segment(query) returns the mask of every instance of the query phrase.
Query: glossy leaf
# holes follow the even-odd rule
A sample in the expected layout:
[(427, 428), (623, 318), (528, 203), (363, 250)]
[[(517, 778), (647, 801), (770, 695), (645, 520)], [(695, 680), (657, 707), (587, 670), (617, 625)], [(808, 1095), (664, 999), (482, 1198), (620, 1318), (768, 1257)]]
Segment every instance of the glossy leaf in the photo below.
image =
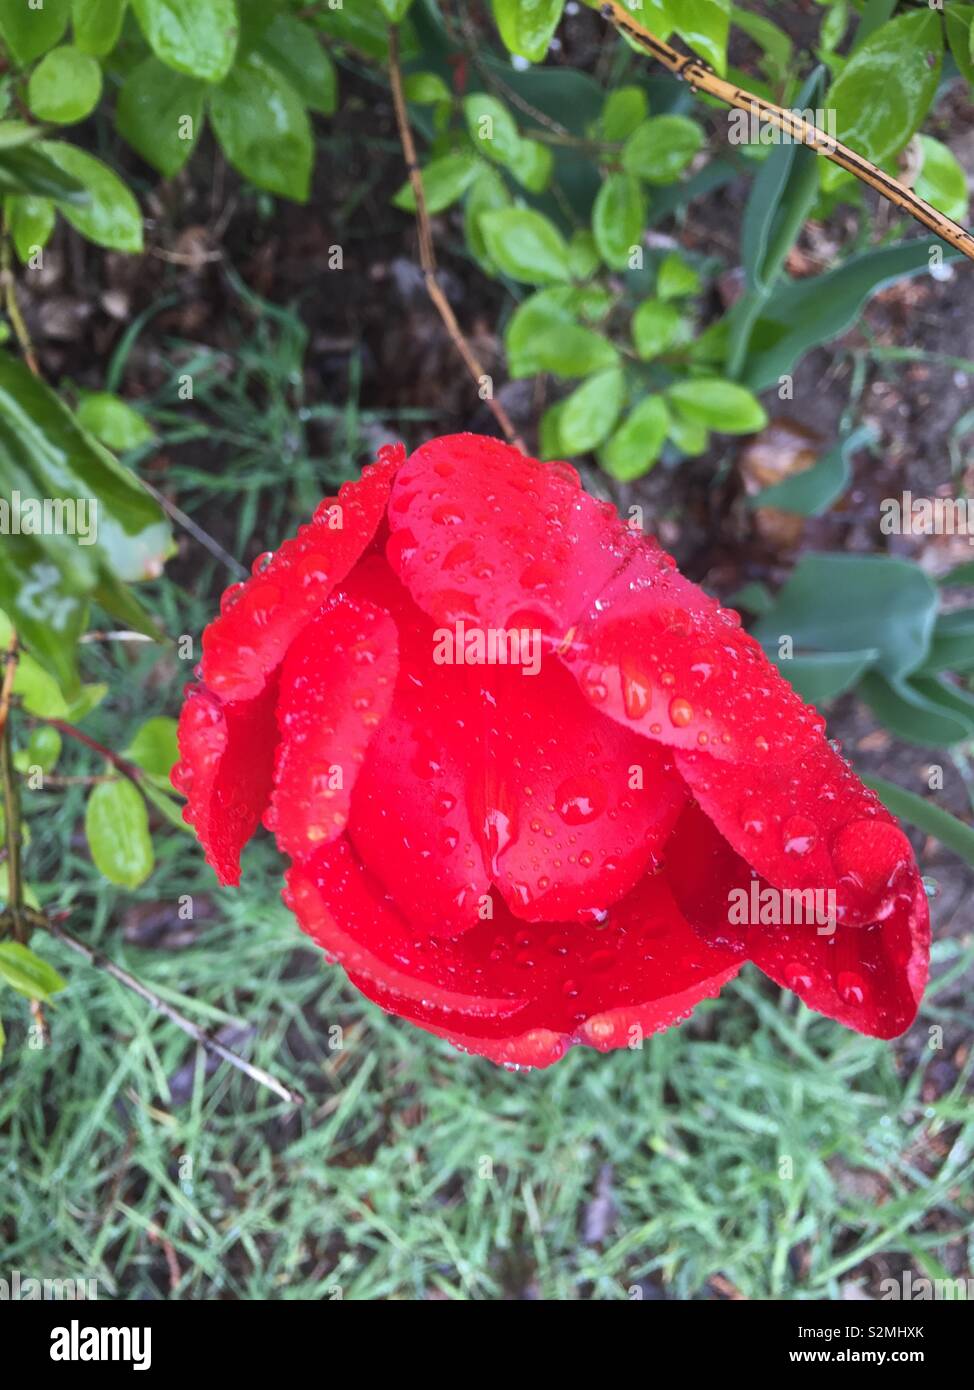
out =
[(102, 58), (113, 50), (120, 36), (128, 0), (72, 0), (71, 15), (75, 43), (81, 51)]
[(550, 284), (569, 279), (571, 274), (569, 247), (555, 225), (540, 213), (524, 208), (511, 208), (485, 213), (479, 220), (489, 254), (503, 273), (518, 281), (536, 285)]
[(234, 0), (132, 0), (132, 7), (150, 47), (159, 59), (179, 72), (211, 82), (221, 82), (231, 70), (236, 49), (238, 21)]
[(143, 223), (140, 209), (133, 195), (117, 174), (98, 158), (75, 146), (60, 142), (44, 141), (40, 148), (63, 171), (80, 184), (88, 195), (88, 202), (80, 206), (56, 197), (61, 214), (87, 239), (110, 249), (140, 254), (143, 249)]
[(592, 227), (601, 256), (610, 268), (620, 270), (627, 269), (634, 249), (640, 246), (646, 223), (647, 202), (639, 181), (632, 174), (618, 173), (609, 175), (604, 181), (597, 196), (593, 210)]
[(52, 50), (44, 57), (31, 74), (28, 86), (28, 103), (32, 112), (39, 120), (59, 124), (72, 124), (85, 118), (97, 105), (102, 89), (102, 75), (100, 66), (94, 58), (75, 47), (64, 45)]
[(581, 454), (597, 447), (611, 434), (621, 412), (625, 389), (624, 375), (620, 368), (612, 367), (589, 378), (564, 402), (559, 421), (559, 434), (563, 448), (570, 454)]
[[(482, 166), (474, 156), (465, 152), (457, 152), (434, 159), (421, 170), (421, 174), (426, 210), (431, 216), (441, 212), (459, 200), (479, 177)], [(416, 198), (411, 184), (408, 180), (398, 191), (393, 201), (396, 206), (405, 211), (416, 212)]]
[(209, 110), (215, 134), (230, 163), (246, 178), (258, 187), (303, 203), (309, 196), (313, 154), (313, 139), (309, 119), (300, 97), (288, 81), (263, 57), (254, 52), (237, 64), (225, 82), (210, 92)]
[(138, 789), (126, 779), (98, 784), (89, 795), (85, 816), (85, 830), (91, 855), (96, 867), (109, 881), (129, 889), (136, 889), (148, 878), (154, 866), (154, 855), (151, 841), (146, 804)]
[(501, 38), (510, 52), (535, 62), (541, 62), (546, 55), (551, 38), (561, 18), (565, 0), (491, 0), (493, 13)]
[(203, 126), (206, 83), (175, 72), (155, 57), (150, 57), (133, 69), (123, 83), (116, 109), (116, 124), (120, 133), (138, 154), (167, 178), (175, 175), (184, 165), (195, 147)]
[(42, 8), (31, 8), (25, 0), (0, 0), (0, 32), (15, 60), (22, 67), (30, 64), (60, 41), (66, 31), (70, 15), (71, 0), (46, 0)]
[(258, 45), (258, 52), (285, 77), (309, 109), (327, 115), (333, 114), (337, 108), (338, 98), (337, 74), (333, 61), (310, 26), (288, 15), (278, 15), (269, 24)]
[(44, 1003), (52, 1003), (52, 996), (65, 988), (66, 983), (56, 970), (26, 946), (18, 942), (5, 941), (0, 943), (0, 980), (25, 997)]
[(621, 481), (631, 481), (646, 474), (658, 459), (670, 429), (671, 417), (663, 396), (654, 395), (645, 398), (630, 413), (601, 450), (600, 461), (607, 473)]
[(624, 170), (650, 184), (666, 184), (675, 181), (703, 146), (704, 134), (697, 122), (681, 115), (659, 115), (644, 121), (627, 140), (622, 152), (622, 162)]
[(721, 433), (742, 434), (757, 432), (767, 424), (767, 413), (751, 392), (735, 383), (716, 378), (686, 380), (667, 389), (667, 398), (684, 419)]

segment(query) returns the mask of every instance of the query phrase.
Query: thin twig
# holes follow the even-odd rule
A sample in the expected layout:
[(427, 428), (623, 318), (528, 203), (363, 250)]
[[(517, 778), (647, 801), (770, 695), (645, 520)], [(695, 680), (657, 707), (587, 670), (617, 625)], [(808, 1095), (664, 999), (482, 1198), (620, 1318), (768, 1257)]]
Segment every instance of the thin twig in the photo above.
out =
[[(393, 25), (390, 30), (389, 57), (390, 79), (397, 123), (410, 183), (415, 197), (421, 267), (427, 291), (470, 375), (479, 388), (487, 374), (464, 336), (453, 311), (437, 280), (437, 263), (420, 168), (413, 136), (408, 117), (402, 82), (398, 29)], [(523, 453), (527, 453), (526, 447), (503, 405), (491, 392), (487, 402), (506, 439)]]
[(142, 769), (66, 721), (60, 719), (35, 716), (40, 723), (55, 729), (63, 735), (79, 742), (105, 759), (124, 776), (137, 785), (142, 781), (145, 775)]
[(175, 521), (216, 558), (222, 562), (238, 579), (250, 578), (248, 570), (224, 549), (221, 545), (191, 518), (157, 489), (143, 478), (141, 484), (167, 513)]
[(287, 1086), (265, 1070), (251, 1063), (216, 1040), (201, 1026), (191, 1021), (139, 980), (107, 957), (70, 934), (56, 921), (42, 913), (27, 911), (31, 925), (41, 927), (85, 959), (94, 967), (105, 972), (119, 983), (136, 994), (185, 1033), (207, 1052), (225, 1061), (246, 1075), (254, 1082), (269, 1089), (287, 1103), (297, 1106), (305, 1102), (301, 1092)]
[(40, 369), (26, 324), (21, 313), (16, 293), (16, 288), (12, 265), (11, 244), (6, 217), (4, 217), (0, 250), (0, 278), (3, 284), (4, 303), (7, 314), (30, 371), (36, 376), (40, 376)]
[(27, 939), (22, 917), (21, 822), (19, 789), (13, 766), (9, 716), (19, 651), (17, 634), (13, 631), (4, 659), (3, 679), (0, 688), (0, 774), (2, 778), (5, 816), (5, 828), (7, 875), (7, 898), (14, 939), (23, 944)]
[(607, 0), (601, 6), (601, 14), (619, 30), (676, 76), (728, 105), (755, 115), (788, 136), (789, 140), (807, 145), (862, 181), (970, 259), (974, 261), (974, 236), (901, 183), (797, 113), (778, 106), (721, 78), (705, 63), (694, 56), (682, 54), (656, 37), (633, 17), (620, 0)]

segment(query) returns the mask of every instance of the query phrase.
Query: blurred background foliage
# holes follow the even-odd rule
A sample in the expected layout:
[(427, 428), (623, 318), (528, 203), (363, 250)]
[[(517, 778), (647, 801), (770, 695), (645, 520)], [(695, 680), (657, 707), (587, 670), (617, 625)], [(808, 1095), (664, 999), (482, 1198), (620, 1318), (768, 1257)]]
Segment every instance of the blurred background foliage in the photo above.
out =
[[(9, 652), (2, 860), (0, 1143), (0, 1240), (9, 1266), (102, 1281), (102, 1293), (158, 1297), (858, 1297), (905, 1270), (937, 1279), (971, 1272), (972, 797), (974, 573), (967, 536), (886, 534), (880, 503), (904, 492), (950, 500), (970, 493), (974, 300), (967, 264), (810, 150), (751, 139), (721, 107), (650, 65), (588, 5), (560, 0), (343, 0), (44, 0), (0, 0), (0, 192), (3, 202), (0, 374), (0, 498), (98, 499), (97, 543), (28, 532), (0, 536), (0, 645)], [(511, 1076), (470, 1060), (366, 1006), (308, 949), (279, 901), (279, 862), (266, 841), (251, 849), (241, 892), (218, 891), (168, 784), (179, 699), (221, 592), (389, 440), (497, 426), (429, 303), (416, 262), (415, 208), (390, 99), (390, 24), (394, 24), (445, 292), (515, 424), (542, 458), (572, 458), (592, 490), (645, 519), (691, 575), (750, 615), (754, 632), (912, 834), (934, 897), (935, 979), (918, 1025), (894, 1048), (848, 1034), (749, 974), (684, 1027), (624, 1056), (573, 1055), (547, 1075)], [(834, 117), (837, 136), (963, 223), (974, 162), (974, 4), (882, 0), (644, 0), (639, 21), (765, 99)], [(146, 980), (158, 995), (308, 1094), (300, 1113), (256, 1090), (42, 930), (45, 913)]]

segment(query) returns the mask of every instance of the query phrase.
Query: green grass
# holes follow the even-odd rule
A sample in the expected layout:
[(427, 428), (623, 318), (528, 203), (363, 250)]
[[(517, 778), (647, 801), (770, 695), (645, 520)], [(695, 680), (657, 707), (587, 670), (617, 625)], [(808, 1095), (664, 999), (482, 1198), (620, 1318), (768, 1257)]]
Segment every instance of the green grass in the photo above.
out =
[[(51, 1045), (32, 1048), (27, 1006), (8, 992), (0, 998), (9, 1039), (0, 1075), (0, 1274), (99, 1279), (102, 1296), (349, 1298), (622, 1299), (659, 1289), (674, 1297), (835, 1298), (849, 1279), (870, 1285), (909, 1264), (930, 1278), (969, 1272), (974, 1231), (974, 1121), (968, 1101), (974, 1049), (948, 1084), (926, 1088), (928, 1026), (942, 1024), (953, 1052), (974, 1026), (974, 1008), (959, 987), (974, 963), (970, 937), (939, 944), (936, 981), (915, 1028), (916, 1047), (896, 1048), (845, 1031), (781, 995), (751, 970), (683, 1027), (609, 1057), (578, 1049), (547, 1073), (510, 1073), (466, 1056), (364, 1002), (303, 938), (279, 899), (281, 862), (266, 839), (249, 852), (243, 889), (220, 892), (193, 839), (168, 828), (156, 833), (157, 869), (135, 895), (112, 888), (92, 868), (81, 830), (83, 788), (24, 793), (31, 833), (25, 872), (47, 907), (73, 907), (69, 929), (104, 950), (192, 1018), (215, 1028), (245, 1026), (227, 1042), (308, 1095), (296, 1112), (225, 1065), (214, 1070), (175, 1027), (55, 941), (33, 941), (70, 981), (50, 1015)], [(293, 377), (303, 349), (294, 314), (259, 312), (247, 349), (230, 365), (200, 347), (193, 406), (156, 402), (152, 418), (165, 435), (180, 503), (214, 530), (232, 501), (233, 519), (220, 533), (237, 552), (275, 542), (325, 488), (363, 461), (367, 428), (399, 426), (351, 406), (307, 414)], [(84, 725), (93, 737), (121, 750), (147, 716), (175, 713), (192, 666), (168, 650), (117, 644), (84, 647), (86, 677), (109, 682), (112, 694)], [(166, 578), (147, 590), (166, 632), (199, 634), (228, 575), (206, 556), (185, 590)], [(134, 905), (175, 922), (181, 896), (194, 900), (193, 941), (139, 950), (122, 932)], [(57, 772), (98, 773), (98, 758), (72, 744)], [(192, 448), (219, 433), (217, 471), (191, 458)], [(290, 439), (291, 465), (281, 488), (280, 451)]]

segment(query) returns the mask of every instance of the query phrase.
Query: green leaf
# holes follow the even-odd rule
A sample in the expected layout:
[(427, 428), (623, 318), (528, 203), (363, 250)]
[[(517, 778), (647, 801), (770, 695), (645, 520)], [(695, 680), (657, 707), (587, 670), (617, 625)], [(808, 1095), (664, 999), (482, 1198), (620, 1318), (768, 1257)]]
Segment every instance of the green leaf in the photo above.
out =
[(146, 419), (116, 395), (106, 392), (86, 394), (75, 414), (81, 426), (109, 448), (116, 452), (121, 453), (153, 440), (156, 436)]
[(171, 770), (179, 760), (177, 737), (177, 724), (174, 719), (160, 716), (151, 718), (140, 727), (132, 741), (122, 755), (152, 776), (162, 779), (168, 784)]
[(632, 318), (632, 335), (640, 360), (647, 361), (664, 354), (679, 340), (684, 331), (684, 321), (680, 312), (675, 306), (657, 299), (651, 298), (643, 301), (637, 308)]
[(600, 133), (603, 140), (613, 143), (625, 141), (649, 115), (648, 100), (644, 89), (636, 86), (622, 86), (614, 89), (608, 94), (600, 120)]
[(877, 668), (892, 679), (904, 676), (922, 664), (929, 649), (938, 607), (937, 591), (931, 580), (915, 565), (886, 556), (819, 553), (803, 555), (783, 588), (772, 612), (759, 618), (752, 632), (763, 645), (776, 648), (780, 635), (791, 636), (796, 652), (802, 649), (836, 652), (857, 653), (873, 648), (878, 651)]
[(521, 185), (530, 192), (541, 193), (547, 188), (550, 182), (554, 166), (554, 160), (551, 150), (545, 145), (538, 141), (530, 139), (521, 139), (517, 153), (510, 167), (510, 171)]
[(52, 772), (61, 755), (63, 742), (60, 732), (51, 726), (41, 726), (31, 731), (27, 747), (17, 752), (14, 757), (14, 764), (18, 771), (26, 774), (32, 767), (40, 767), (45, 774)]
[(974, 736), (974, 717), (953, 709), (946, 692), (934, 692), (921, 688), (918, 680), (902, 678), (887, 679), (876, 670), (864, 675), (858, 689), (859, 695), (883, 724), (899, 737), (913, 743), (933, 747), (948, 747)]
[(77, 205), (59, 198), (55, 198), (62, 215), (88, 240), (110, 249), (140, 254), (143, 249), (143, 224), (140, 209), (133, 195), (114, 171), (96, 157), (72, 145), (54, 141), (44, 141), (40, 148), (63, 171), (81, 184), (90, 198), (86, 205)]
[(676, 448), (686, 457), (698, 457), (707, 451), (709, 444), (709, 433), (706, 426), (672, 415), (669, 428), (669, 438)]
[(236, 50), (238, 21), (234, 0), (132, 0), (132, 6), (148, 43), (158, 58), (174, 70), (211, 82), (222, 82), (231, 70)]
[(578, 293), (566, 285), (538, 292), (531, 296), (516, 310), (507, 327), (505, 342), (510, 375), (515, 380), (546, 371), (567, 379), (586, 376), (617, 364), (619, 357), (618, 351), (604, 336), (577, 322)]
[(729, 24), (730, 0), (674, 0), (669, 0), (667, 7), (668, 16), (673, 22), (676, 31), (685, 42), (721, 74), (725, 74)]
[(621, 412), (625, 391), (625, 379), (621, 368), (612, 367), (591, 377), (575, 390), (565, 402), (559, 420), (559, 435), (562, 447), (572, 455), (588, 452), (604, 442), (613, 430)]
[(46, 0), (42, 8), (31, 8), (25, 0), (0, 0), (0, 31), (18, 65), (24, 67), (30, 64), (60, 41), (67, 28), (70, 12), (70, 0)]
[[(309, 16), (310, 22), (327, 33), (333, 39), (350, 45), (372, 59), (386, 64), (389, 56), (388, 41), (389, 28), (385, 15), (377, 5), (356, 3), (333, 8), (329, 5), (316, 8)], [(401, 59), (405, 62), (417, 55), (418, 42), (412, 25), (408, 19), (400, 28)]]
[(203, 126), (206, 83), (175, 72), (155, 57), (150, 57), (130, 71), (123, 84), (116, 107), (116, 125), (123, 138), (150, 164), (166, 177), (173, 177), (184, 165), (195, 147)]
[(955, 221), (965, 222), (968, 214), (969, 197), (966, 172), (950, 149), (940, 141), (921, 134), (918, 138), (923, 158), (923, 164), (915, 185), (916, 193)]
[(747, 501), (750, 507), (771, 507), (805, 516), (822, 515), (846, 489), (851, 475), (851, 459), (856, 451), (875, 441), (876, 435), (871, 426), (865, 426), (845, 438), (828, 451), (810, 468), (779, 483), (763, 489)]
[(942, 844), (974, 867), (974, 828), (958, 819), (931, 801), (884, 779), (861, 773), (861, 781), (877, 793), (889, 811), (900, 820), (939, 840)]
[(97, 785), (89, 795), (85, 817), (85, 830), (92, 858), (99, 871), (111, 882), (130, 889), (136, 888), (144, 882), (155, 865), (145, 801), (137, 788), (127, 778)]
[(88, 205), (91, 201), (89, 193), (78, 179), (65, 172), (56, 161), (38, 145), (0, 150), (0, 189), (42, 197), (50, 197), (61, 203), (73, 203), (80, 207)]
[(816, 705), (821, 705), (853, 687), (877, 658), (878, 652), (874, 647), (861, 652), (834, 652), (808, 653), (785, 660), (776, 660), (776, 665), (806, 702)]
[(404, 18), (411, 7), (413, 0), (378, 0), (390, 23), (398, 24)]
[(291, 85), (309, 109), (325, 115), (334, 114), (338, 104), (338, 87), (335, 66), (311, 27), (287, 15), (279, 15), (272, 20), (259, 43), (258, 50)]
[(551, 221), (538, 212), (523, 208), (509, 208), (482, 214), (480, 225), (490, 257), (505, 275), (524, 283), (543, 285), (569, 279), (571, 275), (569, 248), (561, 234)]
[(72, 19), (75, 43), (82, 51), (98, 57), (107, 56), (114, 48), (120, 36), (128, 0), (72, 0)]
[(588, 280), (598, 270), (600, 263), (598, 248), (593, 234), (585, 229), (578, 229), (573, 234), (569, 245), (572, 277), (578, 281)]
[(64, 45), (50, 51), (32, 72), (28, 86), (28, 103), (32, 112), (39, 120), (60, 124), (72, 124), (85, 118), (96, 106), (101, 95), (102, 75), (100, 66), (94, 58), (74, 47)]
[(495, 20), (502, 40), (510, 52), (535, 62), (541, 62), (546, 55), (551, 38), (560, 20), (564, 7), (564, 0), (491, 0)]
[(640, 477), (649, 471), (658, 459), (670, 429), (671, 417), (665, 401), (659, 394), (644, 398), (627, 417), (600, 452), (600, 461), (605, 471), (619, 480), (628, 482)]
[(56, 970), (27, 947), (17, 942), (8, 941), (0, 943), (0, 979), (19, 993), (30, 999), (45, 1003), (52, 1003), (52, 996), (66, 987), (66, 983)]
[(19, 259), (25, 264), (35, 256), (38, 251), (46, 246), (54, 230), (56, 216), (53, 204), (49, 199), (26, 195), (9, 195), (5, 203), (6, 218), (12, 240)]
[(603, 183), (596, 198), (593, 210), (592, 227), (601, 256), (609, 268), (623, 270), (628, 268), (633, 249), (639, 247), (646, 224), (647, 212), (646, 199), (638, 178), (626, 173), (609, 174)]
[(968, 83), (974, 85), (974, 5), (956, 3), (952, 0), (945, 10), (946, 34), (951, 52), (961, 73)]
[[(459, 200), (481, 174), (483, 166), (471, 153), (459, 152), (442, 156), (431, 161), (421, 172), (424, 196), (427, 212), (433, 215), (443, 211)], [(402, 210), (415, 213), (416, 209), (415, 195), (411, 183), (406, 181), (393, 198), (393, 204)]]
[(141, 788), (148, 802), (175, 828), (195, 838), (195, 833), (184, 819), (182, 804), (150, 780), (144, 780), (141, 784)]
[[(938, 87), (943, 49), (943, 31), (939, 14), (928, 9), (903, 15), (881, 26), (855, 51), (832, 86), (825, 101), (836, 112), (838, 137), (874, 163), (881, 164), (904, 147), (925, 117)], [(823, 165), (822, 186), (828, 190), (836, 188), (850, 176), (833, 164)]]
[(778, 383), (779, 377), (789, 372), (804, 352), (840, 336), (859, 319), (865, 299), (887, 285), (930, 268), (934, 255), (950, 261), (960, 255), (935, 238), (919, 238), (859, 254), (826, 274), (786, 283), (769, 297), (754, 333), (743, 376), (747, 385), (758, 392)]
[(438, 73), (424, 71), (410, 74), (404, 80), (404, 92), (407, 100), (420, 105), (431, 105), (452, 101), (452, 93), (443, 78)]
[(701, 287), (700, 275), (694, 268), (686, 263), (679, 254), (672, 252), (665, 257), (658, 269), (656, 291), (658, 299), (666, 301), (695, 295)]
[(497, 275), (497, 267), (490, 258), (479, 223), (480, 216), (486, 212), (510, 206), (512, 201), (503, 177), (492, 167), (480, 162), (466, 199), (464, 209), (464, 228), (468, 247), (475, 258), (490, 275)]
[(766, 411), (750, 391), (732, 382), (717, 378), (700, 378), (678, 383), (668, 388), (667, 397), (683, 418), (720, 433), (737, 434), (753, 433), (765, 427), (768, 419)]
[(238, 64), (224, 84), (212, 90), (209, 99), (210, 115), (217, 138), (230, 163), (256, 186), (300, 202), (306, 202), (309, 195), (313, 155), (313, 141), (310, 123), (301, 98), (281, 74), (258, 54), (253, 53)]
[(936, 674), (944, 671), (969, 672), (974, 670), (974, 609), (968, 608), (940, 614), (935, 625), (930, 651), (926, 660), (920, 670), (925, 674), (929, 673)]
[(502, 102), (485, 92), (478, 92), (465, 97), (463, 104), (464, 115), (470, 137), (478, 151), (487, 158), (506, 167), (511, 167), (518, 155), (521, 139), (516, 123)]
[(695, 121), (680, 115), (659, 115), (644, 121), (627, 140), (622, 152), (622, 162), (624, 170), (650, 184), (666, 184), (675, 181), (702, 147), (704, 140), (703, 130)]

